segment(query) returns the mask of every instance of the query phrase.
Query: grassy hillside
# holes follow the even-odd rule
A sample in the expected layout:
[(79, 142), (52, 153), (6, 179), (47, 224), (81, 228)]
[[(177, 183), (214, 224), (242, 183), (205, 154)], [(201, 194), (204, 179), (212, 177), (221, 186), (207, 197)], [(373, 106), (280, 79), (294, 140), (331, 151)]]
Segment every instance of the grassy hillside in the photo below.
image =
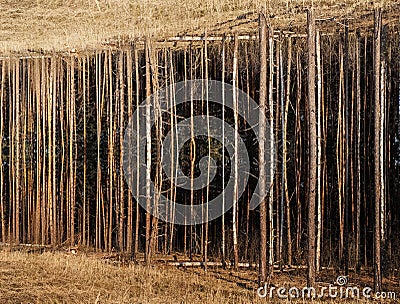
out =
[(10, 0), (0, 2), (0, 51), (4, 53), (10, 51), (24, 52), (28, 50), (44, 51), (94, 48), (111, 39), (133, 39), (141, 37), (147, 33), (159, 38), (188, 33), (227, 33), (235, 31), (242, 32), (254, 31), (257, 27), (256, 18), (261, 5), (265, 5), (271, 17), (271, 23), (276, 26), (283, 27), (292, 27), (305, 22), (305, 8), (313, 3), (320, 18), (335, 17), (340, 19), (346, 17), (356, 18), (366, 14), (377, 5), (385, 8), (387, 12), (398, 12), (400, 8), (398, 1), (394, 0), (367, 1), (361, 0), (344, 0), (339, 3), (334, 0), (322, 0), (318, 1), (302, 0), (275, 0), (271, 1), (247, 0), (188, 0), (184, 1), (168, 0), (77, 0)]

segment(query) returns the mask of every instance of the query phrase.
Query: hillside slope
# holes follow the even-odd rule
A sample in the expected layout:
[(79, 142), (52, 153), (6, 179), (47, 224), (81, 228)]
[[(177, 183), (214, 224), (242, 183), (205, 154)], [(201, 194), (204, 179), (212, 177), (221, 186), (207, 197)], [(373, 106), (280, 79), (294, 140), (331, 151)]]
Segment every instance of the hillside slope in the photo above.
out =
[(387, 15), (391, 13), (398, 21), (399, 2), (395, 0), (377, 1), (345, 0), (338, 4), (335, 0), (314, 1), (306, 0), (277, 0), (271, 1), (233, 0), (190, 0), (178, 2), (174, 0), (65, 0), (39, 0), (35, 1), (23, 0), (0, 1), (0, 50), (3, 54), (7, 52), (20, 52), (33, 51), (38, 52), (94, 48), (111, 39), (118, 40), (131, 40), (142, 37), (147, 33), (159, 39), (176, 35), (209, 33), (214, 34), (237, 32), (251, 32), (257, 29), (257, 15), (262, 5), (266, 6), (273, 26), (290, 29), (299, 25), (303, 27), (306, 17), (304, 9), (314, 3), (316, 14), (319, 18), (333, 18), (336, 23), (343, 19), (348, 17), (357, 22), (366, 18), (373, 8), (378, 6), (383, 7)]

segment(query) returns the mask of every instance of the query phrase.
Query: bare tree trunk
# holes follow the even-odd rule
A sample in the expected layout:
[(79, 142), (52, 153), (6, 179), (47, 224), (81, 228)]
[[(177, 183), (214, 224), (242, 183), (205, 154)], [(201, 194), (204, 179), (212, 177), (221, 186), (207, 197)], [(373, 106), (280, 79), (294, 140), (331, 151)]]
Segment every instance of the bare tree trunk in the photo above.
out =
[[(259, 134), (260, 138), (259, 145), (259, 156), (258, 160), (259, 164), (259, 180), (260, 190), (259, 197), (264, 198), (266, 193), (266, 171), (264, 166), (262, 165), (265, 160), (265, 151), (266, 121), (265, 116), (266, 110), (267, 88), (267, 37), (266, 39), (267, 31), (265, 11), (259, 15), (260, 57), (260, 98), (259, 105), (260, 109), (259, 122)], [(260, 204), (260, 251), (259, 276), (258, 280), (259, 286), (264, 287), (264, 285), (267, 281), (267, 218), (266, 201), (263, 199)]]
[[(187, 219), (185, 214), (185, 216), (184, 223), (185, 221), (184, 230), (184, 236), (183, 243), (184, 251), (184, 255), (187, 256), (187, 237), (187, 231), (188, 231), (186, 223), (187, 223)], [(183, 57), (184, 63), (183, 61), (184, 77), (185, 84), (188, 79), (187, 72), (187, 49), (185, 48), (183, 52), (184, 52)], [(187, 90), (185, 85), (185, 98), (187, 98)], [(179, 151), (177, 151), (177, 162), (179, 159)], [(175, 117), (176, 121), (177, 123), (177, 117)], [(192, 228), (192, 226), (190, 229), (191, 232)]]
[(286, 214), (287, 230), (287, 262), (289, 266), (292, 264), (292, 249), (291, 226), (290, 199), (288, 191), (287, 172), (287, 127), (288, 113), (290, 101), (290, 93), (291, 77), (292, 45), (292, 41), (291, 37), (288, 37), (288, 43), (287, 68), (286, 91), (285, 108), (284, 113), (283, 124), (282, 129), (283, 127), (283, 174), (285, 197)]
[(380, 113), (381, 116), (380, 121), (380, 171), (381, 169), (380, 178), (381, 192), (380, 199), (381, 203), (380, 212), (381, 213), (380, 217), (381, 225), (380, 223), (381, 233), (381, 241), (385, 241), (386, 237), (386, 196), (385, 175), (386, 177), (385, 162), (386, 156), (384, 152), (385, 148), (388, 153), (390, 151), (386, 147), (385, 140), (385, 135), (386, 99), (386, 65), (384, 59), (381, 63), (380, 76), (380, 91), (381, 95), (380, 106), (381, 106)]
[[(161, 148), (161, 144), (162, 124), (163, 123), (162, 116), (160, 110), (159, 98), (157, 93), (159, 89), (158, 76), (159, 70), (158, 72), (159, 62), (158, 55), (158, 51), (150, 47), (150, 63), (153, 94), (154, 106), (155, 126), (157, 142), (156, 149), (156, 158), (157, 162), (155, 168), (156, 168), (155, 181), (155, 187), (157, 190), (154, 195), (153, 199), (155, 212), (158, 212), (158, 204), (163, 182), (162, 175), (162, 170), (163, 156)], [(150, 250), (150, 256), (159, 251), (159, 242), (158, 219), (157, 214), (152, 217), (151, 225), (150, 244), (149, 242)]]
[(358, 273), (360, 268), (360, 221), (361, 189), (361, 165), (360, 167), (361, 159), (360, 147), (361, 133), (361, 71), (360, 66), (361, 64), (359, 51), (360, 44), (360, 40), (359, 33), (357, 33), (356, 43), (355, 47), (356, 69), (356, 112), (357, 110), (356, 119), (356, 146), (355, 151), (357, 167), (356, 184), (356, 235), (355, 246), (356, 244), (355, 253), (355, 266)]
[(317, 29), (316, 36), (316, 50), (317, 72), (317, 229), (316, 252), (316, 269), (317, 273), (320, 269), (321, 257), (322, 219), (322, 154), (322, 126), (321, 119), (322, 87), (321, 57), (320, 42), (320, 33)]
[[(350, 116), (349, 93), (349, 59), (348, 26), (345, 27), (344, 48), (344, 90), (345, 112), (345, 178), (345, 214), (344, 223), (345, 227), (344, 234), (344, 241), (345, 245), (344, 250), (344, 257), (345, 275), (348, 276), (349, 260), (349, 212), (351, 201), (350, 190), (350, 164), (351, 160), (350, 145)], [(347, 24), (347, 20), (345, 23)]]
[(101, 230), (102, 198), (101, 174), (100, 151), (101, 129), (101, 122), (103, 105), (102, 101), (101, 86), (101, 54), (96, 52), (96, 113), (97, 135), (97, 173), (96, 182), (97, 186), (96, 193), (96, 250), (101, 250), (102, 246)]
[[(132, 53), (132, 49), (131, 48), (126, 51), (126, 66), (127, 88), (127, 116), (129, 120), (132, 116), (133, 98), (133, 89), (132, 85), (133, 85)], [(135, 258), (135, 249), (132, 245), (133, 239), (133, 232), (132, 228), (133, 222), (133, 202), (131, 193), (128, 190), (127, 199), (127, 221), (126, 244), (126, 250), (131, 256), (133, 252), (133, 258)], [(133, 165), (130, 162), (129, 165)], [(139, 167), (136, 168), (139, 170)], [(119, 173), (122, 174), (122, 172)], [(136, 233), (135, 236), (136, 238)]]
[[(138, 51), (135, 45), (134, 54), (135, 73), (136, 95), (136, 111), (137, 117), (136, 115), (137, 125), (136, 124), (137, 132), (137, 140), (136, 144), (138, 148), (139, 146), (140, 142), (140, 138), (139, 134), (140, 130), (139, 120), (140, 122), (139, 112), (138, 108), (140, 104), (140, 91), (139, 74), (139, 70)], [(135, 243), (134, 256), (136, 260), (139, 250), (139, 235), (140, 213), (140, 209), (138, 199), (136, 201), (136, 209), (135, 232)], [(140, 178), (139, 174), (140, 166), (140, 160), (139, 149), (137, 149), (137, 164), (136, 164), (138, 172), (137, 171), (136, 182), (137, 186), (136, 193), (139, 193), (139, 184)], [(146, 246), (145, 253), (147, 249)]]
[[(225, 119), (225, 42), (223, 38), (222, 43), (222, 55), (221, 53), (222, 61), (222, 98), (222, 136), (223, 140), (222, 151), (222, 187), (225, 187), (225, 140), (224, 142), (225, 136), (225, 123), (224, 125)], [(221, 228), (222, 240), (221, 246), (222, 254), (222, 261), (223, 265), (225, 264), (226, 256), (225, 223), (225, 193), (223, 190), (222, 197), (222, 215), (221, 219), (222, 223), (222, 230)]]
[[(190, 193), (191, 215), (192, 219), (194, 215), (193, 211), (194, 199), (194, 172), (195, 168), (196, 150), (196, 143), (194, 133), (194, 96), (193, 87), (191, 87), (190, 96), (190, 121), (191, 135), (190, 153), (191, 167), (190, 172), (191, 188)], [(194, 233), (196, 233), (196, 227), (193, 225), (191, 225), (190, 230), (190, 243), (189, 248), (190, 246), (189, 253), (191, 259), (194, 252), (193, 245), (193, 239), (195, 238)], [(190, 80), (194, 80), (193, 69), (194, 71), (193, 55), (193, 51), (191, 46), (190, 48)]]
[[(280, 92), (276, 99), (280, 101), (280, 117), (277, 113), (277, 127), (279, 122), (278, 120), (280, 119), (281, 127), (282, 142), (284, 141), (283, 137), (285, 122), (285, 93), (284, 82), (283, 63), (282, 46), (282, 42), (280, 42), (284, 39), (280, 36), (280, 41), (277, 48), (277, 62), (278, 66), (277, 79), (277, 83), (279, 83), (279, 90), (277, 88), (277, 93)], [(282, 252), (283, 248), (283, 232), (284, 221), (285, 199), (285, 179), (284, 174), (285, 168), (285, 164), (282, 160), (281, 169), (281, 183), (276, 183), (278, 187), (281, 186), (281, 192), (280, 205), (277, 214), (279, 214), (277, 223), (277, 235), (278, 239), (277, 252), (277, 260), (279, 264), (279, 268), (281, 268), (283, 264)], [(279, 130), (279, 127), (276, 128)]]
[[(170, 89), (171, 111), (170, 115), (171, 129), (171, 152), (172, 157), (171, 162), (171, 177), (175, 175), (175, 179), (177, 179), (176, 163), (179, 159), (179, 151), (174, 149), (178, 143), (178, 141), (175, 145), (175, 140), (177, 140), (178, 129), (177, 128), (177, 118), (175, 104), (175, 95), (176, 93), (173, 87), (175, 85), (175, 81), (172, 51), (169, 49), (169, 60), (170, 72), (169, 70), (170, 78)], [(174, 222), (172, 221), (169, 225), (170, 229), (169, 246), (168, 252), (172, 253), (173, 249), (174, 231)], [(176, 187), (174, 187), (173, 179), (171, 179), (170, 186), (170, 193), (171, 201), (176, 202)], [(170, 215), (170, 219), (175, 219), (175, 207), (171, 206)], [(186, 240), (186, 233), (184, 233), (184, 240)]]
[(343, 160), (344, 154), (343, 141), (343, 114), (343, 83), (344, 75), (343, 52), (343, 47), (341, 41), (339, 43), (339, 94), (338, 116), (337, 139), (337, 144), (336, 155), (337, 163), (338, 185), (339, 225), (340, 229), (339, 236), (339, 258), (340, 264), (343, 259), (344, 237), (344, 232), (343, 201)]
[(89, 227), (89, 215), (90, 213), (87, 204), (86, 184), (87, 180), (87, 137), (86, 114), (86, 108), (87, 98), (89, 95), (87, 91), (87, 87), (86, 82), (87, 82), (89, 77), (89, 73), (86, 74), (86, 63), (89, 67), (89, 61), (84, 56), (83, 59), (82, 73), (83, 89), (83, 138), (83, 155), (84, 153), (83, 160), (83, 215), (82, 230), (83, 242), (84, 246), (88, 246), (90, 234)]
[(301, 79), (301, 67), (300, 54), (297, 50), (296, 59), (296, 83), (297, 81), (296, 90), (296, 112), (295, 114), (296, 118), (295, 135), (296, 139), (295, 152), (296, 159), (295, 163), (296, 179), (296, 208), (297, 214), (296, 249), (297, 253), (300, 253), (301, 248), (302, 228), (302, 219), (301, 196), (301, 183), (302, 161), (302, 146), (301, 123), (300, 111), (301, 91), (302, 82)]
[[(251, 202), (250, 193), (250, 189), (248, 189), (248, 196), (246, 206), (246, 221), (245, 234), (245, 238), (244, 259), (248, 261), (248, 254), (249, 242), (250, 236), (249, 238), (250, 220), (250, 200)], [(246, 75), (246, 84), (247, 102), (248, 110), (250, 106), (250, 83), (249, 66), (250, 68), (249, 59), (248, 48), (248, 44), (245, 44), (245, 53)], [(248, 123), (244, 122), (244, 128), (247, 128), (247, 124)]]
[(307, 11), (308, 31), (308, 99), (309, 131), (309, 190), (308, 221), (308, 267), (307, 284), (310, 288), (315, 285), (315, 226), (315, 210), (316, 188), (316, 182), (317, 152), (316, 146), (317, 140), (316, 126), (317, 122), (316, 120), (315, 75), (315, 22), (313, 10), (311, 9)]
[[(150, 42), (148, 37), (146, 37), (145, 49), (146, 71), (146, 135), (146, 210), (149, 210), (151, 201), (150, 193), (151, 177), (151, 123), (150, 119), (151, 101), (149, 97), (151, 96), (151, 90), (150, 67)], [(151, 232), (151, 215), (149, 211), (146, 211), (146, 233), (145, 235), (146, 239), (145, 260), (146, 264), (150, 264), (151, 260), (151, 248), (150, 244)]]
[[(205, 86), (206, 106), (207, 126), (207, 130), (208, 156), (211, 160), (211, 149), (210, 126), (210, 115), (209, 104), (208, 95), (209, 97), (208, 90), (208, 56), (207, 43), (207, 39), (205, 39), (204, 44), (204, 52), (205, 74)], [(206, 199), (207, 205), (206, 203), (205, 218), (205, 226), (204, 249), (204, 267), (207, 271), (208, 245), (208, 229), (209, 231), (208, 214), (209, 210), (208, 208), (208, 204), (210, 196), (210, 160), (207, 167), (207, 180), (206, 195)]]
[(107, 245), (107, 249), (110, 253), (112, 249), (113, 223), (114, 205), (117, 205), (114, 202), (114, 133), (114, 109), (113, 105), (114, 101), (113, 96), (113, 83), (112, 60), (112, 54), (110, 50), (107, 55), (107, 61), (108, 67), (107, 74), (109, 99), (108, 102), (108, 113), (107, 117), (108, 121), (108, 225), (107, 234), (108, 238)]
[(6, 227), (5, 210), (5, 206), (3, 196), (3, 146), (2, 142), (4, 131), (3, 109), (5, 96), (5, 75), (6, 77), (5, 68), (6, 62), (7, 61), (3, 60), (1, 66), (2, 64), (1, 71), (1, 81), (0, 104), (0, 182), (0, 201), (1, 223), (1, 241), (6, 243)]
[(122, 251), (124, 250), (124, 224), (125, 220), (124, 201), (124, 181), (122, 171), (123, 173), (123, 147), (124, 125), (124, 92), (125, 88), (124, 77), (124, 51), (120, 51), (119, 56), (118, 67), (119, 89), (119, 126), (119, 178), (118, 182), (119, 194), (119, 213), (118, 236), (119, 250)]
[(381, 263), (381, 232), (380, 228), (381, 220), (381, 215), (380, 211), (381, 207), (381, 179), (382, 169), (380, 166), (380, 160), (383, 155), (380, 155), (381, 149), (380, 145), (381, 145), (380, 137), (381, 133), (381, 111), (380, 106), (381, 102), (380, 97), (380, 85), (381, 45), (381, 38), (382, 16), (381, 9), (375, 10), (374, 35), (374, 113), (374, 172), (375, 206), (374, 237), (374, 288), (375, 292), (380, 292), (382, 288)]
[(237, 93), (236, 89), (238, 84), (237, 83), (237, 78), (238, 70), (237, 66), (238, 56), (238, 42), (237, 35), (235, 35), (234, 40), (234, 46), (233, 69), (233, 102), (235, 135), (234, 144), (235, 158), (233, 166), (234, 166), (234, 177), (233, 210), (233, 218), (232, 223), (233, 239), (234, 261), (234, 268), (236, 272), (238, 269), (238, 264), (239, 260), (238, 253), (238, 245), (237, 232), (238, 224), (237, 220), (238, 210), (238, 152), (238, 106)]
[[(270, 143), (269, 152), (274, 151), (274, 109), (274, 104), (273, 95), (274, 89), (273, 85), (274, 81), (274, 33), (273, 28), (272, 28), (269, 23), (268, 27), (269, 63), (268, 96), (268, 100), (269, 120), (270, 124), (269, 135), (269, 145)], [(268, 271), (268, 279), (269, 281), (273, 273), (274, 257), (274, 243), (275, 239), (274, 232), (274, 215), (273, 211), (274, 199), (274, 189), (272, 184), (270, 188), (269, 195), (268, 210), (269, 232), (269, 248)], [(272, 178), (274, 175), (274, 156), (270, 152), (270, 157), (269, 176)]]
[(19, 162), (20, 154), (20, 117), (19, 119), (20, 111), (20, 98), (19, 87), (20, 89), (19, 81), (20, 69), (19, 60), (16, 60), (14, 68), (15, 68), (14, 73), (15, 90), (14, 92), (15, 96), (14, 103), (14, 113), (15, 131), (14, 135), (15, 139), (15, 152), (13, 160), (15, 164), (15, 189), (14, 187), (15, 194), (14, 198), (15, 202), (14, 217), (15, 220), (14, 239), (15, 244), (18, 245), (20, 241), (20, 195), (19, 191), (20, 183), (20, 160)]

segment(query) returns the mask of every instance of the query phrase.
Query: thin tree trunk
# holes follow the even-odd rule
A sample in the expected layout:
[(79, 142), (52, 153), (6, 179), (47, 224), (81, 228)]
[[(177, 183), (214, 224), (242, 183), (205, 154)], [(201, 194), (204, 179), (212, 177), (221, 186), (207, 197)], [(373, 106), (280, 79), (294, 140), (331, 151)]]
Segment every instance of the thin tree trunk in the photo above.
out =
[[(266, 193), (266, 172), (265, 167), (262, 165), (265, 161), (265, 147), (266, 127), (266, 121), (265, 116), (266, 110), (267, 88), (267, 37), (266, 39), (267, 31), (265, 11), (259, 15), (259, 21), (260, 53), (260, 98), (259, 105), (260, 109), (259, 122), (259, 134), (260, 138), (259, 145), (259, 155), (258, 159), (259, 165), (259, 180), (260, 190), (259, 197), (264, 198)], [(263, 198), (260, 204), (260, 251), (259, 274), (258, 282), (260, 287), (264, 287), (264, 285), (267, 281), (267, 217), (266, 202)]]
[[(221, 77), (222, 85), (222, 136), (223, 140), (222, 149), (222, 188), (226, 187), (225, 186), (225, 122), (225, 66), (225, 41), (223, 38), (222, 43), (222, 55), (221, 53), (222, 61), (222, 73)], [(222, 262), (224, 266), (226, 259), (226, 254), (225, 221), (225, 193), (223, 190), (222, 197), (222, 215), (221, 219), (222, 223), (222, 230), (221, 228), (222, 240), (221, 246), (222, 254)]]
[(3, 144), (4, 124), (3, 111), (5, 95), (5, 75), (6, 77), (5, 68), (6, 62), (7, 61), (3, 60), (1, 66), (2, 64), (1, 71), (1, 78), (0, 113), (0, 168), (0, 201), (1, 223), (1, 240), (3, 243), (6, 242), (6, 228), (5, 209), (3, 195), (3, 157)]
[[(138, 148), (140, 144), (140, 135), (139, 137), (140, 127), (139, 123), (140, 119), (139, 115), (140, 95), (140, 85), (139, 70), (138, 51), (135, 45), (134, 54), (135, 75), (136, 93), (136, 111), (137, 117), (136, 115), (137, 124), (136, 129), (137, 127), (137, 140), (136, 144)], [(140, 209), (138, 199), (136, 201), (136, 210), (135, 233), (135, 243), (134, 256), (136, 260), (139, 250), (139, 236), (140, 214)], [(137, 164), (136, 164), (138, 172), (137, 171), (136, 182), (137, 186), (136, 193), (140, 193), (139, 183), (140, 179), (140, 158), (139, 149), (137, 149)], [(146, 246), (145, 253), (147, 249)], [(147, 240), (146, 243), (147, 246)]]
[(380, 211), (381, 207), (381, 179), (382, 169), (380, 166), (380, 159), (383, 155), (380, 155), (381, 149), (380, 145), (381, 145), (380, 137), (381, 133), (381, 111), (380, 106), (381, 102), (380, 97), (380, 85), (381, 45), (381, 38), (382, 16), (381, 9), (375, 10), (374, 35), (374, 113), (374, 165), (375, 167), (374, 172), (375, 206), (374, 237), (374, 288), (375, 292), (380, 292), (382, 288), (381, 263), (381, 232), (380, 228), (381, 220), (381, 215)]
[(283, 127), (282, 125), (283, 131), (283, 176), (284, 184), (286, 213), (287, 231), (287, 264), (290, 266), (292, 263), (292, 249), (291, 226), (290, 199), (288, 191), (287, 172), (287, 127), (288, 113), (290, 101), (290, 92), (291, 78), (292, 44), (292, 40), (290, 36), (288, 39), (287, 71), (285, 108), (284, 110)]
[[(250, 220), (250, 200), (251, 202), (250, 194), (250, 190), (249, 188), (247, 194), (248, 196), (246, 206), (246, 223), (245, 238), (244, 259), (248, 261), (248, 254), (249, 242), (250, 236), (249, 238)], [(249, 68), (250, 64), (249, 63), (248, 44), (245, 44), (245, 53), (246, 75), (246, 87), (247, 99), (248, 111), (251, 111), (249, 110), (250, 104), (250, 81)], [(247, 128), (247, 124), (248, 123), (244, 122), (244, 128)]]
[(322, 223), (322, 198), (321, 194), (322, 190), (322, 129), (321, 117), (322, 89), (321, 57), (320, 42), (320, 33), (317, 29), (316, 36), (316, 50), (317, 72), (317, 228), (316, 251), (316, 270), (318, 273), (320, 269), (321, 259), (321, 253)]
[[(211, 149), (210, 126), (210, 115), (208, 95), (208, 58), (207, 41), (205, 38), (204, 45), (204, 52), (205, 74), (205, 87), (206, 105), (207, 127), (207, 134), (208, 152), (208, 156), (211, 160)], [(210, 162), (209, 160), (207, 170), (207, 182), (206, 195), (206, 199), (207, 205), (206, 203), (205, 218), (205, 227), (204, 250), (204, 267), (207, 271), (208, 245), (208, 231), (209, 227), (208, 220), (208, 205), (210, 193)]]
[(344, 236), (343, 198), (343, 159), (344, 155), (343, 142), (343, 114), (343, 83), (344, 75), (343, 52), (343, 47), (341, 41), (339, 43), (339, 70), (339, 95), (338, 116), (337, 139), (337, 144), (336, 155), (337, 163), (338, 185), (339, 225), (340, 230), (339, 241), (339, 262), (341, 263), (343, 260)]
[(316, 122), (315, 73), (315, 22), (313, 10), (311, 9), (307, 12), (308, 32), (308, 104), (309, 126), (309, 186), (308, 225), (308, 263), (307, 286), (311, 287), (315, 285), (315, 272), (316, 268), (315, 261), (315, 210), (316, 188), (316, 181), (317, 153), (316, 149), (317, 137), (316, 128), (317, 120)]
[(123, 173), (123, 147), (124, 125), (124, 92), (125, 88), (124, 77), (124, 50), (119, 53), (118, 69), (119, 87), (119, 152), (119, 187), (119, 221), (118, 236), (119, 250), (122, 251), (124, 250), (124, 224), (125, 220), (124, 201), (124, 181), (122, 171)]
[(19, 91), (20, 85), (19, 80), (20, 82), (20, 69), (19, 60), (16, 60), (14, 68), (15, 68), (14, 72), (15, 90), (14, 92), (15, 96), (14, 104), (15, 106), (14, 110), (15, 134), (15, 156), (13, 160), (15, 164), (15, 194), (14, 198), (15, 202), (15, 208), (14, 210), (15, 218), (14, 241), (17, 246), (20, 241), (20, 195), (19, 191), (20, 183), (20, 164), (19, 160), (20, 156), (20, 117), (19, 119), (20, 111), (20, 96)]
[(238, 254), (238, 241), (237, 232), (238, 224), (237, 220), (238, 210), (238, 151), (238, 106), (237, 93), (236, 89), (238, 84), (237, 83), (237, 78), (238, 70), (237, 66), (238, 58), (238, 42), (237, 35), (235, 35), (234, 40), (234, 46), (233, 69), (233, 90), (232, 94), (233, 98), (234, 122), (235, 134), (234, 145), (235, 157), (233, 167), (234, 165), (234, 173), (233, 208), (233, 218), (232, 223), (233, 239), (234, 261), (234, 268), (237, 272), (239, 259)]
[(101, 124), (103, 104), (102, 100), (101, 87), (101, 54), (96, 52), (96, 107), (97, 145), (97, 160), (96, 191), (96, 250), (101, 250), (102, 246), (101, 229), (102, 199), (101, 172), (100, 152), (101, 136)]
[[(273, 97), (274, 87), (273, 88), (274, 79), (274, 32), (272, 27), (269, 25), (268, 31), (269, 57), (269, 64), (268, 99), (268, 105), (270, 126), (269, 133), (269, 151), (271, 152), (275, 150), (274, 143), (274, 102)], [(274, 199), (273, 183), (270, 188), (269, 195), (268, 215), (269, 227), (269, 248), (268, 271), (268, 282), (272, 276), (273, 272), (274, 260), (274, 215), (273, 211)], [(269, 176), (272, 178), (274, 175), (274, 155), (270, 152), (269, 167)]]
[(296, 179), (296, 202), (297, 220), (296, 243), (296, 250), (299, 254), (301, 249), (302, 225), (302, 219), (301, 196), (301, 189), (302, 155), (302, 146), (301, 123), (300, 111), (301, 91), (301, 67), (300, 54), (297, 50), (296, 59), (296, 80), (297, 84), (296, 87), (296, 112), (295, 114), (296, 118), (295, 135), (296, 139), (295, 152), (296, 159), (295, 163)]
[(351, 160), (350, 145), (350, 115), (349, 92), (349, 50), (348, 35), (348, 31), (347, 20), (346, 22), (344, 42), (344, 92), (345, 114), (345, 180), (345, 214), (344, 223), (345, 227), (344, 234), (344, 241), (345, 245), (344, 250), (344, 257), (345, 275), (348, 276), (349, 260), (349, 212), (351, 200), (350, 191), (350, 164)]
[[(127, 115), (128, 119), (131, 119), (133, 108), (132, 110), (133, 104), (133, 89), (132, 84), (133, 84), (132, 55), (132, 50), (130, 47), (126, 52), (126, 66), (127, 88)], [(133, 252), (133, 258), (135, 258), (136, 248), (132, 246), (133, 236), (132, 223), (133, 225), (133, 202), (131, 193), (128, 190), (127, 199), (127, 219), (126, 246), (126, 250), (131, 256)], [(133, 164), (129, 163), (130, 167)], [(136, 168), (139, 170), (139, 167)], [(136, 238), (136, 231), (135, 236)], [(136, 150), (139, 151), (139, 149)], [(122, 172), (119, 173), (122, 174)]]
[(356, 68), (356, 113), (356, 144), (355, 151), (357, 167), (356, 184), (356, 222), (355, 259), (355, 266), (358, 273), (360, 269), (360, 217), (361, 209), (360, 211), (361, 199), (361, 165), (360, 167), (361, 159), (360, 147), (361, 133), (361, 73), (361, 69), (360, 64), (361, 64), (359, 51), (360, 45), (360, 40), (359, 33), (357, 33), (355, 48)]
[(150, 237), (151, 239), (151, 215), (149, 211), (150, 206), (151, 202), (150, 190), (151, 180), (151, 123), (150, 119), (151, 101), (149, 97), (151, 96), (150, 61), (150, 42), (148, 37), (146, 37), (145, 49), (146, 71), (146, 231), (145, 238), (146, 236), (145, 256), (145, 260), (146, 264), (150, 264), (151, 258)]
[(83, 213), (82, 218), (83, 216), (82, 227), (83, 245), (88, 247), (88, 242), (90, 235), (89, 229), (86, 230), (86, 227), (88, 227), (89, 222), (88, 218), (90, 213), (87, 207), (86, 186), (87, 178), (86, 180), (87, 174), (87, 137), (86, 114), (86, 105), (87, 101), (86, 99), (88, 94), (87, 89), (86, 83), (89, 76), (88, 72), (86, 76), (86, 61), (88, 65), (89, 63), (84, 56), (83, 59), (82, 73), (83, 89), (83, 136), (83, 178)]

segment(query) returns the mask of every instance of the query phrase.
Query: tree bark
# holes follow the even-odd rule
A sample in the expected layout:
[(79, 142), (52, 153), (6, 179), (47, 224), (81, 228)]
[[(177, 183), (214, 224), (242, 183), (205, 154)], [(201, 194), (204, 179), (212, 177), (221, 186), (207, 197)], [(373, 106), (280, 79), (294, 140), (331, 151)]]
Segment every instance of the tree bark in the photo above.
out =
[[(267, 29), (265, 16), (262, 12), (259, 16), (260, 55), (260, 98), (259, 105), (260, 111), (263, 115), (260, 114), (259, 119), (259, 133), (260, 137), (259, 146), (259, 180), (260, 190), (259, 197), (264, 198), (266, 193), (266, 171), (264, 166), (262, 165), (265, 161), (265, 146), (266, 126), (266, 121), (265, 116), (266, 110), (267, 88)], [(259, 275), (258, 281), (259, 286), (263, 287), (267, 280), (267, 216), (266, 203), (265, 199), (262, 199), (260, 206), (260, 252)]]
[(307, 286), (311, 287), (315, 285), (315, 272), (316, 268), (315, 261), (315, 211), (316, 189), (316, 178), (317, 156), (317, 152), (316, 145), (317, 141), (316, 126), (317, 122), (316, 120), (315, 75), (315, 22), (313, 10), (312, 9), (307, 12), (308, 32), (308, 104), (309, 126), (309, 186), (308, 193), (309, 197), (308, 214), (308, 265)]
[(381, 164), (380, 160), (382, 156), (380, 155), (381, 149), (380, 145), (381, 145), (380, 137), (381, 133), (381, 117), (380, 108), (381, 104), (380, 95), (380, 82), (381, 48), (381, 38), (382, 16), (380, 9), (376, 9), (374, 19), (374, 38), (373, 42), (374, 54), (374, 172), (375, 205), (374, 236), (374, 288), (375, 292), (380, 292), (382, 288), (381, 263), (381, 229), (380, 231), (381, 217), (380, 209), (381, 207), (381, 179), (382, 169), (380, 165)]

